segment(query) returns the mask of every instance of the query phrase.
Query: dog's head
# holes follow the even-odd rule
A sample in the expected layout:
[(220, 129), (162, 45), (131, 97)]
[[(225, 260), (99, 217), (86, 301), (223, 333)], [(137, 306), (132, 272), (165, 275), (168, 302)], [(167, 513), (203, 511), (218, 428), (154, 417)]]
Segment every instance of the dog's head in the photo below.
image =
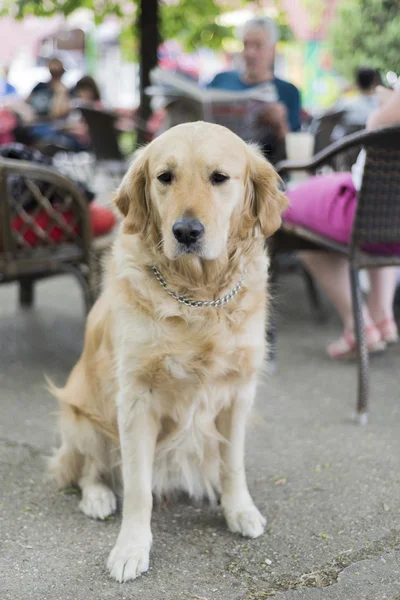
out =
[(228, 240), (243, 239), (257, 231), (266, 238), (279, 228), (281, 221), (281, 213), (286, 205), (286, 199), (278, 187), (278, 178), (276, 172), (256, 147), (244, 143), (241, 139), (224, 127), (207, 123), (197, 122), (177, 126), (169, 130), (140, 151), (122, 182), (114, 202), (124, 217), (123, 233), (156, 232), (166, 257), (173, 260), (183, 255), (194, 255), (209, 260), (217, 259), (227, 247)]

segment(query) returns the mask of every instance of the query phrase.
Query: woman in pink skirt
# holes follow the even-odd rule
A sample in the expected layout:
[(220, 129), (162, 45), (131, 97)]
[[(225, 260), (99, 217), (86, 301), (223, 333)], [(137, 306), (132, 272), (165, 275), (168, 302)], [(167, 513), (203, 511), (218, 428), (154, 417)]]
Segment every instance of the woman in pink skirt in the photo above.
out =
[[(284, 221), (303, 226), (332, 239), (345, 244), (349, 242), (357, 201), (357, 190), (360, 188), (365, 155), (362, 151), (351, 173), (335, 173), (331, 175), (313, 177), (287, 192), (291, 205), (284, 215)], [(345, 359), (354, 357), (356, 348), (350, 282), (347, 259), (337, 254), (327, 252), (303, 251), (299, 255), (304, 264), (319, 283), (335, 307), (343, 322), (344, 330), (339, 339), (328, 346), (327, 351), (333, 359)], [(397, 327), (393, 317), (393, 303), (396, 286), (397, 271), (395, 267), (368, 269), (370, 284), (370, 291), (367, 304), (363, 308), (363, 313), (368, 347), (370, 352), (382, 351), (389, 344), (397, 342), (398, 338)], [(378, 87), (382, 105), (370, 117), (366, 128), (371, 129), (400, 123), (400, 89), (393, 91)], [(379, 246), (379, 253), (400, 253), (400, 246)]]

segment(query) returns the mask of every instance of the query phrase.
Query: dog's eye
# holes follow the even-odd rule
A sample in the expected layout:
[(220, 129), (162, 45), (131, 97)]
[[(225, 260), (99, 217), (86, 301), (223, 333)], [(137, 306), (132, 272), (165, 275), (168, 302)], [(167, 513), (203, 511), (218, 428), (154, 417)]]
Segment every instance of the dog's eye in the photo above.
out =
[(229, 179), (230, 178), (226, 175), (222, 173), (218, 172), (214, 172), (211, 176), (211, 183), (214, 185), (222, 184), (223, 183)]
[(169, 184), (172, 182), (173, 178), (173, 173), (170, 171), (165, 171), (158, 175), (157, 179), (161, 182), (165, 184)]

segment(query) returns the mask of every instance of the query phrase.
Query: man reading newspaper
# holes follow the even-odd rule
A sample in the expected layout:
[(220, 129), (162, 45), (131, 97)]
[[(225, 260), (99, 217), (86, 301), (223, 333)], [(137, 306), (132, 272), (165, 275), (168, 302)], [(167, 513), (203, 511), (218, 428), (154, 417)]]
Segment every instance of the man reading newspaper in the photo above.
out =
[(217, 123), (230, 129), (239, 136), (248, 141), (261, 141), (260, 136), (265, 135), (264, 115), (267, 106), (276, 107), (278, 97), (275, 85), (271, 82), (266, 82), (260, 85), (250, 87), (246, 90), (232, 90), (205, 88), (182, 73), (170, 71), (156, 67), (150, 74), (152, 85), (145, 90), (149, 95), (161, 97), (162, 106), (166, 109), (167, 117), (164, 123), (164, 130), (180, 123), (201, 120)]
[(173, 72), (158, 68), (152, 71), (151, 78), (152, 86), (146, 90), (150, 95), (162, 97), (167, 116), (164, 125), (164, 130), (182, 122), (201, 120), (222, 124), (247, 141), (256, 141), (262, 145), (267, 156), (273, 162), (283, 157), (284, 138), (288, 130), (297, 131), (300, 127), (300, 96), (296, 87), (289, 83), (274, 77), (273, 70), (275, 44), (277, 37), (275, 25), (270, 19), (254, 19), (246, 24), (244, 31), (244, 69), (243, 73), (233, 71), (221, 73), (204, 89), (190, 78), (181, 73)]
[(271, 19), (265, 18), (253, 18), (245, 24), (243, 30), (243, 51), (242, 55), (244, 66), (243, 72), (229, 71), (217, 74), (207, 87), (211, 88), (245, 92), (255, 88), (259, 89), (266, 84), (273, 85), (276, 90), (276, 101), (267, 103), (259, 113), (259, 141), (263, 142), (266, 152), (272, 160), (276, 158), (277, 148), (288, 131), (298, 131), (300, 127), (300, 113), (301, 107), (299, 91), (293, 84), (275, 77), (274, 71), (275, 46), (278, 39), (277, 27)]

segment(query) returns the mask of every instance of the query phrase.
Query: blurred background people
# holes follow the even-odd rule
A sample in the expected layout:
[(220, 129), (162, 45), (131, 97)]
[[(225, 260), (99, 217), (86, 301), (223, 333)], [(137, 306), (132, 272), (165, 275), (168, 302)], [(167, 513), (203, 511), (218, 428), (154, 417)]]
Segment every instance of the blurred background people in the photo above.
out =
[(61, 81), (62, 77), (65, 72), (63, 63), (57, 58), (53, 58), (48, 61), (47, 65), (50, 75), (50, 80), (45, 82), (41, 82), (36, 85), (31, 92), (26, 101), (33, 109), (38, 120), (47, 121), (61, 118), (67, 115), (70, 110), (70, 102), (68, 89)]
[(361, 67), (357, 69), (355, 78), (357, 89), (356, 96), (351, 98), (340, 98), (335, 105), (335, 110), (344, 110), (343, 123), (344, 126), (360, 126), (365, 127), (370, 114), (379, 107), (379, 100), (376, 92), (377, 86), (382, 85), (382, 80), (379, 71), (375, 69), (367, 67)]
[(71, 107), (69, 92), (67, 88), (61, 81), (62, 77), (65, 72), (63, 63), (57, 58), (51, 58), (47, 64), (50, 75), (49, 81), (39, 83), (35, 86), (26, 100), (26, 103), (32, 108), (34, 115), (34, 122), (26, 132), (26, 141), (38, 145), (41, 149), (45, 146), (51, 144), (57, 145), (62, 143), (58, 130), (60, 125), (55, 121), (66, 117), (70, 111)]
[(8, 79), (9, 71), (9, 67), (5, 64), (0, 71), (0, 99), (7, 97), (13, 96), (17, 96), (17, 91), (15, 87), (9, 83)]
[(243, 26), (243, 50), (242, 55), (243, 67), (242, 71), (227, 71), (217, 74), (207, 87), (236, 91), (243, 91), (267, 83), (272, 83), (275, 87), (277, 100), (267, 104), (265, 108), (260, 115), (260, 128), (264, 130), (261, 140), (268, 156), (272, 160), (280, 159), (278, 147), (288, 131), (299, 131), (301, 126), (300, 117), (301, 107), (300, 94), (298, 90), (292, 83), (276, 77), (274, 73), (275, 49), (278, 38), (278, 32), (275, 22), (268, 18), (258, 17), (250, 20)]
[(72, 92), (72, 97), (75, 105), (82, 106), (86, 106), (99, 109), (103, 108), (99, 87), (93, 77), (85, 75), (77, 82)]
[(83, 150), (88, 148), (90, 144), (90, 138), (87, 126), (79, 110), (80, 107), (86, 107), (100, 110), (104, 108), (102, 102), (99, 88), (94, 78), (85, 74), (76, 84), (71, 95), (74, 108), (71, 112), (66, 122), (64, 129), (64, 133), (73, 138), (76, 143), (76, 150)]

